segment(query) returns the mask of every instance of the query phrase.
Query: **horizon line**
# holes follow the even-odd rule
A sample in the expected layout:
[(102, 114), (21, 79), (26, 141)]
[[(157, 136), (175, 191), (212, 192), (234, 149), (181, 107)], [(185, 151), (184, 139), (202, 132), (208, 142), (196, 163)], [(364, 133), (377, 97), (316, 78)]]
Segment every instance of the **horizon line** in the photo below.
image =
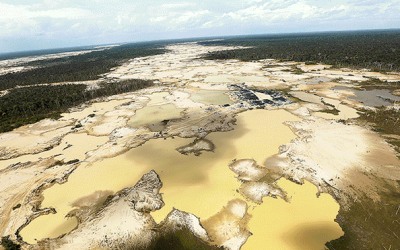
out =
[[(83, 49), (91, 49), (92, 47), (103, 46), (119, 45), (128, 44), (153, 43), (158, 42), (168, 42), (177, 41), (194, 40), (219, 39), (223, 38), (244, 37), (263, 36), (286, 35), (311, 34), (335, 33), (358, 32), (369, 32), (388, 31), (400, 31), (400, 28), (389, 28), (387, 29), (361, 29), (347, 30), (315, 31), (311, 31), (289, 32), (285, 32), (265, 33), (261, 33), (238, 35), (230, 35), (212, 36), (190, 37), (177, 38), (165, 39), (159, 39), (139, 41), (135, 41), (114, 43), (99, 44), (85, 45), (80, 45), (68, 47), (51, 47), (46, 49), (30, 50), (24, 50), (8, 52), (0, 52), (0, 56), (4, 56), (21, 53), (38, 52), (42, 51), (61, 50), (67, 50), (80, 51), (79, 48)], [(57, 53), (62, 53), (67, 51), (61, 52), (54, 52)], [(7, 59), (0, 59), (1, 60), (9, 60)]]

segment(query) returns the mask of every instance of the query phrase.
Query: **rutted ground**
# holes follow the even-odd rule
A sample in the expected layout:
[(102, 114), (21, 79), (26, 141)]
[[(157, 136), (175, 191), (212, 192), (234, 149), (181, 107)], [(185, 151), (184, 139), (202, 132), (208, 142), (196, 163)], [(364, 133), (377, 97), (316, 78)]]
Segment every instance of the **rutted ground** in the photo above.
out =
[[(372, 77), (390, 81), (400, 81), (400, 76), (345, 69), (332, 71), (327, 65), (310, 66), (302, 64), (298, 65), (305, 73), (290, 72), (297, 63), (268, 60), (253, 62), (201, 60), (201, 55), (210, 51), (234, 48), (205, 47), (192, 43), (168, 45), (169, 53), (134, 59), (106, 74), (105, 79), (155, 79), (159, 86), (130, 93), (112, 96), (72, 110), (57, 121), (45, 120), (0, 135), (1, 158), (0, 166), (0, 234), (17, 240), (29, 249), (51, 249), (131, 247), (137, 239), (141, 239), (140, 247), (151, 247), (172, 232), (193, 233), (198, 244), (210, 244), (232, 249), (260, 246), (269, 235), (263, 236), (263, 226), (255, 223), (270, 205), (268, 196), (281, 197), (283, 204), (292, 198), (291, 188), (281, 177), (298, 183), (310, 182), (318, 188), (318, 193), (329, 193), (340, 204), (343, 211), (351, 210), (353, 202), (362, 204), (364, 198), (378, 202), (381, 198), (381, 190), (399, 190), (396, 183), (400, 178), (399, 161), (393, 148), (374, 132), (350, 123), (345, 125), (335, 120), (359, 117), (355, 109), (366, 106), (352, 97), (357, 92), (347, 88), (357, 87), (354, 81), (364, 81)], [(170, 166), (175, 166), (175, 175), (189, 178), (205, 178), (198, 187), (185, 183), (179, 186), (158, 161), (169, 154), (161, 151), (165, 143), (188, 164), (199, 162), (198, 167), (206, 165), (221, 154), (228, 154), (216, 166), (194, 176), (185, 174), (180, 162), (170, 162)], [(330, 205), (333, 210), (321, 215), (326, 233), (323, 241), (313, 246), (311, 238), (306, 245), (296, 244), (297, 238), (288, 236), (285, 243), (276, 242), (275, 246), (299, 249), (321, 249), (325, 242), (340, 237), (343, 233), (333, 220), (337, 212), (333, 199), (325, 194), (317, 202)], [(116, 185), (101, 186), (102, 182), (113, 181), (112, 175), (108, 175), (109, 180), (92, 178), (101, 188), (83, 187), (91, 170), (113, 166), (118, 171), (121, 158), (130, 155), (137, 166)], [(67, 181), (70, 174), (72, 183), (82, 183), (82, 189), (89, 193), (66, 200), (62, 206), (52, 202), (51, 193), (64, 189), (68, 192), (68, 184), (58, 185)], [(220, 182), (227, 178), (224, 194), (215, 196), (205, 193), (198, 197), (188, 191), (209, 186), (211, 192), (214, 183)], [(186, 197), (206, 201), (214, 206), (208, 211), (202, 212), (201, 203), (197, 210), (179, 203)], [(34, 236), (35, 231), (46, 225), (46, 213), (59, 218), (53, 231)], [(299, 226), (307, 222), (318, 224), (317, 211), (312, 211), (313, 203), (308, 203), (304, 210), (314, 214), (305, 221), (295, 221)], [(56, 237), (64, 232), (66, 236), (30, 245), (36, 237)], [(282, 89), (297, 98), (290, 102), (284, 95), (267, 89)], [(63, 222), (64, 215), (75, 216), (67, 223)], [(160, 195), (161, 181), (164, 185), (165, 197)], [(308, 193), (313, 192), (307, 183), (304, 188)], [(135, 188), (128, 188), (143, 176)], [(176, 193), (187, 186), (183, 196)], [(272, 221), (285, 226), (283, 221)], [(247, 111), (255, 108), (267, 110)], [(285, 217), (283, 213), (273, 217)], [(154, 152), (150, 157), (145, 153)]]

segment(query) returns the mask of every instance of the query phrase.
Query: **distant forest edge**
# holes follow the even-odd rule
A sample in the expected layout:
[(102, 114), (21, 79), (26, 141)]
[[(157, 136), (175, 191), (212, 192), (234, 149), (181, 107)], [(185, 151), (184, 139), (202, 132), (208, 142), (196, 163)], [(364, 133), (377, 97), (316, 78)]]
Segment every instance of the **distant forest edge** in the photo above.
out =
[(47, 83), (53, 83), (94, 80), (99, 79), (101, 75), (109, 72), (111, 68), (119, 66), (124, 62), (129, 59), (160, 54), (167, 52), (163, 47), (153, 43), (138, 43), (136, 44), (127, 44), (100, 51), (95, 51), (85, 54), (61, 58), (51, 59), (29, 62), (24, 66), (35, 66), (36, 68), (29, 70), (13, 73), (9, 73), (4, 75), (0, 75), (0, 91), (10, 89), (19, 86), (24, 86)]
[[(24, 65), (29, 66), (36, 66), (36, 68), (20, 72), (6, 74), (0, 76), (0, 90), (9, 90), (9, 92), (0, 98), (0, 133), (10, 131), (24, 125), (34, 123), (42, 119), (49, 118), (58, 119), (61, 113), (66, 112), (69, 108), (74, 107), (98, 97), (103, 97), (133, 91), (153, 85), (153, 81), (140, 80), (136, 79), (123, 81), (103, 82), (99, 84), (100, 88), (92, 90), (86, 90), (87, 85), (81, 84), (36, 85), (38, 84), (68, 82), (92, 80), (100, 79), (102, 74), (109, 72), (111, 68), (118, 66), (132, 58), (161, 54), (166, 52), (162, 44), (148, 43), (139, 43), (135, 44), (127, 44), (100, 51), (96, 51), (85, 54), (74, 56), (30, 62)], [(25, 86), (20, 89), (16, 86)]]
[(45, 55), (62, 53), (73, 52), (83, 51), (92, 50), (101, 47), (101, 45), (99, 46), (88, 46), (74, 47), (64, 48), (46, 49), (42, 50), (22, 51), (18, 52), (0, 53), (0, 60), (4, 60), (15, 59), (23, 57), (30, 57), (41, 56)]
[(86, 91), (86, 85), (82, 84), (69, 84), (42, 86), (32, 86), (21, 88), (17, 88), (0, 98), (0, 133), (10, 131), (24, 125), (33, 123), (46, 118), (59, 119), (62, 112), (66, 112), (69, 108), (74, 107), (96, 98), (134, 91), (140, 89), (148, 87), (153, 85), (153, 81), (134, 79), (107, 83), (100, 83), (100, 88), (92, 90)]
[(309, 64), (323, 63), (338, 67), (365, 68), (380, 72), (391, 71), (400, 71), (400, 30), (381, 30), (377, 31), (338, 32), (318, 33), (310, 33), (252, 36), (227, 38), (222, 40), (209, 41), (199, 42), (203, 45), (251, 46), (253, 48), (211, 52), (202, 58), (209, 59), (238, 59), (244, 61), (248, 61), (264, 59), (275, 59), (285, 61), (290, 61), (305, 62)]

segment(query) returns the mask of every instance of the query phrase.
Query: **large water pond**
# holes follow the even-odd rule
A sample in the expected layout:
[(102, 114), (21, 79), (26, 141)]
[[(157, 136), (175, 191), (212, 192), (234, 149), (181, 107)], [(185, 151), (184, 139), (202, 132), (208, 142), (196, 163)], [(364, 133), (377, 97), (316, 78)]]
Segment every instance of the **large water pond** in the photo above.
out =
[[(183, 155), (176, 151), (178, 147), (189, 144), (194, 139), (152, 139), (142, 146), (131, 150), (119, 156), (96, 162), (91, 166), (81, 165), (69, 178), (67, 183), (53, 186), (43, 192), (44, 198), (42, 207), (54, 207), (58, 213), (39, 217), (21, 231), (21, 235), (26, 242), (35, 243), (35, 239), (58, 236), (62, 232), (68, 232), (75, 225), (76, 221), (67, 221), (64, 216), (74, 208), (73, 203), (80, 198), (100, 192), (114, 192), (133, 185), (146, 173), (153, 169), (158, 173), (163, 183), (162, 193), (165, 205), (161, 210), (151, 213), (157, 222), (161, 222), (173, 207), (194, 214), (203, 220), (217, 213), (231, 200), (236, 198), (243, 199), (236, 191), (241, 183), (235, 178), (235, 174), (229, 170), (228, 165), (233, 159), (254, 158), (260, 166), (265, 159), (277, 153), (280, 145), (287, 143), (296, 137), (283, 121), (294, 121), (299, 119), (284, 110), (269, 111), (265, 110), (254, 110), (239, 114), (237, 124), (233, 131), (213, 133), (206, 137), (215, 144), (215, 152), (204, 152), (201, 156)], [(325, 242), (341, 236), (340, 226), (332, 220), (337, 214), (338, 206), (330, 196), (315, 198), (316, 188), (296, 185), (284, 180), (279, 182), (290, 194), (301, 202), (284, 203), (281, 199), (264, 198), (264, 203), (259, 206), (250, 203), (252, 218), (249, 227), (253, 234), (248, 241), (249, 249), (305, 249), (293, 246), (293, 241), (298, 238), (302, 229), (317, 231), (322, 238), (312, 246), (313, 237), (306, 238), (311, 249), (322, 249)], [(271, 237), (265, 234), (272, 231), (279, 237)], [(252, 244), (263, 247), (252, 248)], [(276, 246), (284, 246), (284, 248), (276, 248)], [(296, 191), (301, 189), (305, 192)]]
[(391, 95), (390, 90), (384, 89), (362, 90), (358, 90), (340, 86), (335, 86), (334, 89), (339, 90), (343, 90), (350, 91), (354, 92), (355, 96), (351, 96), (347, 97), (347, 98), (361, 102), (365, 105), (375, 107), (392, 105), (393, 104), (389, 101), (396, 102), (400, 102), (400, 96)]
[(30, 154), (24, 155), (19, 157), (6, 160), (0, 160), (0, 170), (17, 163), (33, 162), (53, 156), (57, 156), (54, 158), (66, 162), (77, 159), (84, 160), (86, 156), (85, 153), (89, 151), (97, 148), (97, 146), (104, 144), (109, 138), (104, 136), (100, 137), (91, 136), (84, 133), (77, 134), (72, 132), (64, 137), (59, 145), (50, 150), (46, 151), (36, 154)]
[(312, 113), (313, 115), (327, 119), (333, 119), (337, 120), (341, 119), (345, 120), (347, 119), (356, 118), (359, 116), (356, 109), (350, 107), (344, 104), (339, 100), (331, 99), (332, 98), (321, 97), (313, 94), (300, 91), (293, 91), (288, 93), (292, 95), (295, 97), (307, 102), (315, 103), (317, 104), (324, 105), (324, 102), (329, 104), (339, 111), (339, 114), (337, 115), (329, 113), (321, 112), (314, 112)]
[(162, 131), (165, 125), (165, 121), (172, 119), (181, 118), (181, 113), (184, 109), (175, 108), (177, 107), (172, 104), (165, 104), (163, 105), (147, 106), (141, 109), (137, 110), (135, 115), (128, 121), (128, 126), (134, 127), (138, 127), (143, 125), (147, 125), (151, 131)]
[(224, 91), (210, 90), (201, 90), (191, 94), (190, 99), (196, 102), (199, 102), (208, 105), (213, 104), (218, 105), (231, 104), (233, 103), (231, 99), (229, 97)]

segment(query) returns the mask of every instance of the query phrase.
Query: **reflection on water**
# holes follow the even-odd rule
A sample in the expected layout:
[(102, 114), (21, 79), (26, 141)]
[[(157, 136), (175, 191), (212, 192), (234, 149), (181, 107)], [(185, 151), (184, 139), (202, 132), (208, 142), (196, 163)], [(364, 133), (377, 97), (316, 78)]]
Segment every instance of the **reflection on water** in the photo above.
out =
[(218, 105), (231, 104), (233, 103), (228, 96), (229, 95), (226, 95), (224, 91), (210, 90), (200, 90), (193, 94), (191, 94), (190, 99), (194, 100), (193, 101), (202, 103), (208, 105), (213, 104)]

